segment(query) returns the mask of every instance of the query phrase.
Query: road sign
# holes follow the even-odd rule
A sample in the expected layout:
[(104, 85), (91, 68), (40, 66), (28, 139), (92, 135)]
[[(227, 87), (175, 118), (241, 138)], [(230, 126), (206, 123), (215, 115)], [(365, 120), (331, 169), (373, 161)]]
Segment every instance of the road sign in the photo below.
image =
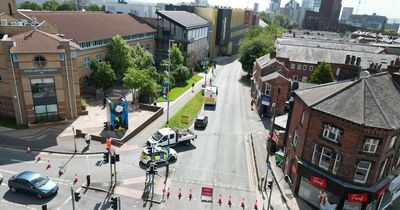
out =
[(185, 123), (188, 124), (189, 120), (188, 122), (189, 118), (189, 117), (185, 115), (182, 115), (181, 118), (181, 123)]
[(212, 203), (213, 199), (213, 188), (207, 187), (202, 187), (201, 192), (201, 200), (204, 201), (211, 201)]

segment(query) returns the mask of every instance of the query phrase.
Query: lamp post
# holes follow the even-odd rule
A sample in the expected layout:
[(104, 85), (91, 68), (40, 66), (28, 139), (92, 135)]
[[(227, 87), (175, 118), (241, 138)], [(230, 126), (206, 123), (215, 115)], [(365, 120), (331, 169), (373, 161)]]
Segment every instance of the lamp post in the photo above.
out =
[(78, 152), (77, 151), (76, 139), (75, 134), (75, 130), (73, 126), (72, 128), (73, 133), (74, 145), (74, 153)]
[[(168, 57), (169, 62), (168, 65), (168, 81), (170, 77), (171, 67), (171, 43), (175, 42), (175, 40), (169, 40)], [(169, 96), (170, 86), (170, 82), (168, 82), (167, 87), (167, 92), (166, 96), (167, 100), (167, 126), (169, 123), (169, 107), (170, 103)]]

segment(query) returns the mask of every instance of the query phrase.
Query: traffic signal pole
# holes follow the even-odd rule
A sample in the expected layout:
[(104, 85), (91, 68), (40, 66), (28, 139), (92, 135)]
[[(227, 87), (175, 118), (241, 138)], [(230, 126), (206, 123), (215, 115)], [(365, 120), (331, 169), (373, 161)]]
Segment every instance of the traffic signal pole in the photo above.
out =
[(74, 193), (73, 187), (71, 185), (71, 196), (72, 200), (71, 198), (72, 202), (72, 209), (75, 210), (75, 206)]
[(267, 209), (269, 210), (271, 206), (271, 199), (272, 195), (273, 183), (272, 179), (270, 180), (268, 180), (270, 187), (270, 191), (268, 201), (268, 208)]
[(110, 163), (110, 186), (113, 187), (113, 174), (112, 170), (111, 157), (111, 150), (108, 150), (108, 154)]

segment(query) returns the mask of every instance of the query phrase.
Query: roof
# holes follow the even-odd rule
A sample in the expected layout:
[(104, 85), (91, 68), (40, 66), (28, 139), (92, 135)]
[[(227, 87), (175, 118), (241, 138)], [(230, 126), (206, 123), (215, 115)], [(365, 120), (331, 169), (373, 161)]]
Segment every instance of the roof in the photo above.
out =
[(275, 62), (277, 62), (277, 59), (275, 57), (271, 59), (270, 56), (270, 54), (265, 54), (267, 55), (262, 56), (258, 58), (257, 58), (255, 62), (260, 66), (260, 69), (262, 69), (267, 66)]
[(70, 11), (23, 11), (22, 13), (31, 18), (36, 17), (39, 22), (45, 21), (57, 27), (57, 32), (64, 35), (66, 39), (71, 39), (78, 43), (82, 42), (99, 40), (112, 38), (117, 34), (123, 36), (155, 32), (155, 30), (145, 23), (140, 23), (128, 14), (114, 14), (102, 12), (92, 12)]
[(159, 11), (156, 13), (162, 17), (174, 22), (183, 27), (187, 29), (195, 28), (204, 27), (209, 25), (209, 22), (197, 15), (193, 13), (191, 13), (184, 11)]
[(24, 179), (30, 181), (36, 178), (41, 176), (40, 174), (35, 172), (29, 171), (24, 171), (20, 173), (17, 176), (17, 178)]
[(158, 130), (163, 136), (168, 135), (171, 133), (174, 133), (174, 129), (173, 131), (170, 127), (165, 127), (167, 128), (162, 128)]
[(295, 92), (308, 106), (316, 110), (362, 125), (370, 127), (381, 128), (391, 130), (400, 128), (400, 91), (393, 81), (391, 77), (386, 71), (375, 75), (361, 77), (360, 79), (354, 81), (350, 81), (330, 83), (296, 91)]
[[(18, 34), (10, 38), (13, 41), (15, 41), (15, 45), (10, 49), (11, 53), (60, 53), (64, 52), (64, 49), (59, 47), (59, 41), (68, 41), (55, 35), (51, 34), (38, 30), (30, 31)], [(70, 46), (71, 48), (82, 49), (76, 43), (69, 41)]]
[(261, 78), (262, 82), (271, 81), (269, 80), (275, 79), (279, 77), (280, 77), (288, 81), (289, 81), (289, 80), (278, 72), (276, 71), (273, 72), (262, 77)]

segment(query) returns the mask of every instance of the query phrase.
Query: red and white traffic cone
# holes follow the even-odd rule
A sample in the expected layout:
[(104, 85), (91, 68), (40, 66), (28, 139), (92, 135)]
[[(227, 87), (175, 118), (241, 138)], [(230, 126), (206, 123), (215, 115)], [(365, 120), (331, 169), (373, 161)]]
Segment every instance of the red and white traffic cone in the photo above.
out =
[(221, 207), (222, 201), (222, 195), (220, 194), (219, 193), (218, 203)]
[(49, 160), (48, 159), (46, 170), (49, 170), (47, 169), (51, 168), (51, 164)]
[(170, 188), (169, 187), (166, 194), (167, 200), (170, 196)]
[(258, 201), (256, 200), (254, 205), (254, 209), (257, 210), (258, 210)]
[(231, 194), (228, 199), (228, 204), (230, 208), (232, 204), (232, 201)]
[(244, 197), (241, 202), (241, 207), (244, 208), (245, 208), (245, 202)]
[(27, 153), (31, 153), (31, 149), (28, 145), (27, 149)]
[(192, 189), (190, 189), (189, 194), (189, 201), (191, 201), (192, 197)]
[(179, 188), (178, 199), (180, 200), (182, 196), (181, 189), (182, 188)]
[(39, 155), (36, 156), (36, 160), (38, 163), (41, 159), (41, 156)]
[(79, 178), (76, 172), (73, 182), (73, 184), (77, 183), (79, 180)]

